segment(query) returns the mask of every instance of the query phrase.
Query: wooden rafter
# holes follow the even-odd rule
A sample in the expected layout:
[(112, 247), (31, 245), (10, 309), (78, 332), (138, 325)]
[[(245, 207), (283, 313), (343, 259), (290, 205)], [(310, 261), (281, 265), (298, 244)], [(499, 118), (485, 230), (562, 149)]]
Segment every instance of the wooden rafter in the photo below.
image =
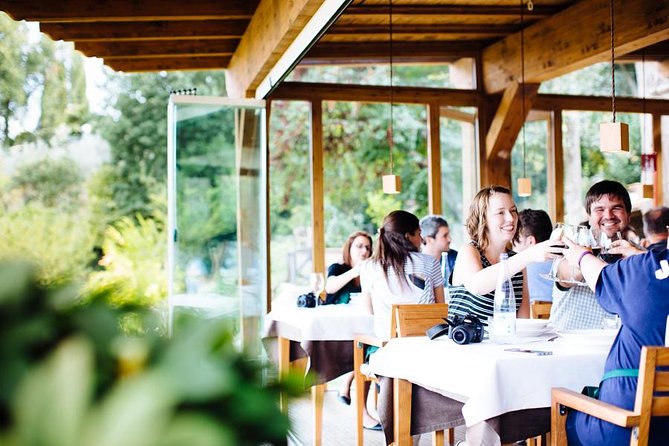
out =
[[(525, 81), (530, 82), (542, 82), (610, 58), (610, 0), (584, 0), (567, 9), (530, 26), (525, 31)], [(652, 0), (614, 0), (615, 18), (615, 51), (619, 56), (669, 38), (669, 2)], [(509, 83), (520, 79), (520, 34), (516, 33), (486, 48), (483, 53), (483, 69), (485, 90), (490, 94), (504, 90)]]
[(53, 23), (40, 23), (40, 30), (55, 40), (69, 40), (81, 42), (130, 41), (188, 39), (240, 39), (249, 21), (236, 19), (234, 20), (199, 20), (196, 27), (192, 20), (158, 21), (146, 21), (139, 26), (136, 22), (129, 21), (123, 22)]
[(134, 21), (177, 20), (186, 20), (251, 18), (256, 8), (257, 0), (205, 0), (194, 2), (188, 2), (188, 7), (184, 7), (184, 3), (170, 0), (139, 1), (133, 0), (101, 0), (97, 1), (81, 0), (63, 0), (56, 2), (48, 2), (17, 0), (2, 0), (1, 10), (9, 11), (13, 19), (36, 21), (44, 23), (51, 22), (129, 21), (130, 17)]
[(206, 56), (232, 56), (238, 42), (231, 40), (187, 40), (171, 43), (168, 47), (164, 41), (127, 42), (119, 42), (114, 44), (95, 42), (82, 42), (75, 45), (76, 49), (89, 56), (101, 57), (105, 59), (163, 57), (172, 57), (187, 56), (191, 57)]
[(227, 66), (230, 60), (230, 56), (206, 57), (194, 57), (186, 56), (184, 57), (166, 57), (144, 58), (120, 59), (105, 59), (105, 64), (117, 71), (126, 72), (134, 72), (167, 71), (172, 71), (179, 70), (183, 71), (190, 70), (211, 70), (222, 69)]

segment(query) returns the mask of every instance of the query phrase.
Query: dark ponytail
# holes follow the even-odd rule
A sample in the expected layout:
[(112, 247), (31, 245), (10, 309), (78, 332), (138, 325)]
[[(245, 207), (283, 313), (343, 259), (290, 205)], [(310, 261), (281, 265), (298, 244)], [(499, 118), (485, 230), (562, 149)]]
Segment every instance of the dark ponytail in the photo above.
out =
[(391, 267), (399, 277), (403, 278), (406, 281), (404, 265), (411, 252), (418, 252), (418, 250), (405, 236), (414, 232), (419, 229), (419, 221), (416, 216), (408, 212), (400, 210), (397, 210), (390, 213), (384, 218), (382, 226), (379, 230), (379, 237), (372, 259), (380, 264), (384, 272), (386, 279), (388, 278), (388, 271)]

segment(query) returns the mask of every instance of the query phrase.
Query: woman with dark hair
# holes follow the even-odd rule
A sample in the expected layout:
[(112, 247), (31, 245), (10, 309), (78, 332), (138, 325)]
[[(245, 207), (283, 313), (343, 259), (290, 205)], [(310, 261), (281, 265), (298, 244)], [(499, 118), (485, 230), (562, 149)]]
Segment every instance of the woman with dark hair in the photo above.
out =
[[(374, 316), (374, 331), (379, 339), (388, 340), (390, 335), (391, 309), (393, 304), (414, 303), (444, 303), (443, 277), (438, 259), (420, 252), (422, 241), (418, 218), (409, 212), (397, 210), (388, 214), (384, 219), (380, 229), (374, 255), (362, 265), (360, 275), (363, 301)], [(368, 413), (365, 405), (363, 416), (363, 425), (367, 428), (381, 430), (381, 425)]]
[[(342, 258), (342, 263), (334, 263), (328, 267), (325, 289), (327, 294), (325, 304), (349, 304), (351, 293), (360, 293), (360, 267), (365, 260), (370, 257), (372, 250), (372, 236), (364, 231), (356, 231), (349, 235), (343, 247)], [(350, 388), (355, 375), (351, 372), (344, 375), (338, 391), (338, 400), (347, 405), (351, 405)]]
[(452, 285), (462, 285), (468, 293), (458, 293), (456, 286), (452, 294), (450, 289), (449, 313), (462, 316), (471, 313), (479, 317), (483, 323), (487, 323), (487, 319), (492, 316), (494, 304), (494, 291), (498, 280), (500, 255), (505, 252), (509, 255), (508, 264), (516, 300), (517, 316), (523, 318), (529, 318), (529, 298), (525, 277), (525, 268), (528, 263), (535, 261), (543, 261), (555, 256), (549, 252), (551, 240), (536, 244), (517, 254), (511, 250), (511, 245), (516, 237), (518, 229), (518, 212), (509, 189), (499, 186), (489, 186), (481, 189), (472, 200), (466, 222), (466, 229), (471, 241), (459, 251), (453, 273)]
[(376, 336), (387, 341), (390, 333), (391, 309), (393, 304), (408, 303), (444, 303), (443, 286), (444, 282), (438, 259), (419, 252), (422, 241), (418, 217), (408, 212), (397, 209), (386, 216), (380, 229), (376, 248), (370, 260), (364, 263), (361, 269), (361, 288), (369, 309), (374, 315)]

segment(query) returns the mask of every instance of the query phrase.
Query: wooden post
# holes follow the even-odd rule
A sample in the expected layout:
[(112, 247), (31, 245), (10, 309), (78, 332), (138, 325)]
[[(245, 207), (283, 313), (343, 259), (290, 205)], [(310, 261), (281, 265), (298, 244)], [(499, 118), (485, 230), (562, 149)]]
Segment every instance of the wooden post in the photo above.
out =
[(442, 195), (441, 172), (441, 156), (440, 133), (440, 107), (438, 103), (431, 103), (427, 105), (428, 161), (428, 200), (429, 212), (432, 214), (442, 214)]
[(310, 152), (311, 174), (312, 230), (312, 268), (313, 272), (325, 272), (324, 212), (323, 149), (322, 108), (322, 102), (318, 100), (311, 101), (311, 143)]

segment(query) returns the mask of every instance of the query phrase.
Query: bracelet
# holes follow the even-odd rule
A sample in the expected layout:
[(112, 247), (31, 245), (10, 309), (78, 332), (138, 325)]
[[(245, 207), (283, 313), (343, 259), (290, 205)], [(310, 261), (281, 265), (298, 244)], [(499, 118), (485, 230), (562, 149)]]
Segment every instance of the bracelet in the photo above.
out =
[(588, 250), (589, 251), (584, 251), (579, 257), (577, 263), (580, 270), (581, 267), (581, 263), (583, 259), (586, 255), (594, 255), (593, 252)]

